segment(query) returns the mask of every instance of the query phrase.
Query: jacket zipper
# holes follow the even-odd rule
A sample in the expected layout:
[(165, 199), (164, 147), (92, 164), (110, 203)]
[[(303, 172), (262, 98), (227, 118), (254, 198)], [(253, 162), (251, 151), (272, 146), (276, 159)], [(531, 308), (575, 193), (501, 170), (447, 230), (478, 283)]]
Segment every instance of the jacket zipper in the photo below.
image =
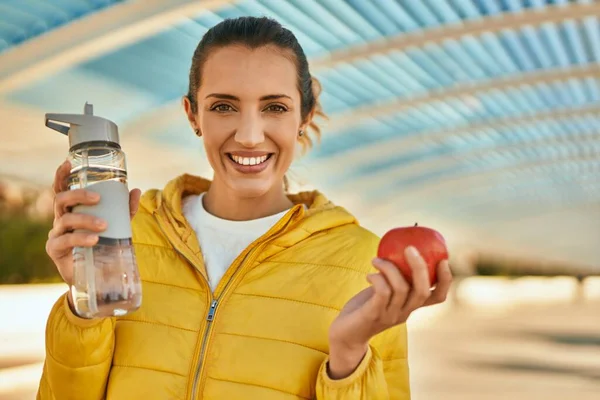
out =
[[(234, 273), (227, 282), (219, 297), (213, 300), (210, 306), (209, 312), (207, 316), (207, 323), (202, 343), (198, 366), (197, 366), (192, 389), (192, 399), (196, 392), (204, 367), (204, 359), (208, 342), (209, 335), (211, 330), (211, 327), (215, 317), (215, 313), (220, 300), (225, 294), (229, 286), (243, 266), (249, 256), (254, 251), (249, 251), (246, 255)], [(261, 245), (256, 248), (262, 247)]]
[[(217, 300), (212, 298), (212, 293), (210, 289), (210, 285), (206, 278), (202, 275), (202, 279), (206, 282), (208, 289), (207, 291), (209, 300), (211, 300), (211, 304), (209, 310), (207, 318), (207, 326), (206, 326), (202, 342), (200, 356), (200, 365), (202, 364), (202, 360), (206, 345), (206, 341), (209, 331), (210, 326), (214, 318), (214, 316), (218, 302)], [(162, 233), (172, 246), (175, 251), (189, 263), (193, 266), (196, 265), (190, 259), (177, 248), (169, 237), (166, 233), (160, 221), (160, 215), (156, 215), (158, 222), (159, 227)], [(197, 376), (194, 380), (193, 389), (191, 395), (193, 399), (196, 388), (197, 382)], [(197, 368), (200, 369), (200, 366)]]
[[(249, 251), (244, 257), (233, 274), (226, 283), (218, 298), (214, 299), (211, 304), (207, 318), (207, 326), (204, 334), (199, 361), (194, 379), (193, 389), (191, 394), (193, 399), (199, 384), (203, 379), (204, 366), (205, 362), (204, 358), (206, 354), (206, 350), (208, 346), (208, 341), (213, 323), (215, 318), (215, 313), (220, 300), (227, 294), (227, 290), (238, 274), (243, 268), (250, 255), (257, 253), (273, 238), (278, 234), (282, 227), (278, 226), (276, 230), (277, 234), (273, 233), (268, 239), (262, 241), (253, 249)], [(282, 225), (286, 225), (290, 219), (286, 219), (286, 222)]]
[(218, 303), (218, 299), (214, 299), (211, 303), (208, 314), (207, 319), (207, 323), (204, 334), (202, 342), (201, 348), (198, 365), (194, 376), (194, 380), (192, 388), (192, 398), (194, 397), (197, 387), (199, 374), (203, 364), (203, 360), (207, 345), (207, 341), (212, 323)]
[[(275, 232), (267, 239), (262, 241), (253, 249), (249, 251), (244, 257), (233, 274), (226, 283), (218, 298), (214, 299), (211, 305), (207, 319), (207, 325), (203, 340), (202, 348), (198, 366), (195, 374), (192, 395), (194, 396), (199, 383), (203, 382), (204, 363), (205, 365), (204, 359), (208, 345), (208, 341), (210, 334), (212, 324), (215, 318), (215, 313), (220, 300), (227, 294), (227, 290), (238, 274), (243, 269), (244, 265), (251, 255), (258, 253), (270, 240), (277, 235)], [(276, 230), (278, 234), (281, 228), (279, 225)], [(284, 226), (290, 220), (287, 220)]]
[[(244, 264), (248, 257), (252, 252), (251, 250), (244, 258), (235, 272), (228, 281), (219, 298), (213, 299), (209, 284), (206, 278), (202, 277), (205, 281), (207, 283), (209, 300), (212, 299), (207, 317), (206, 318), (207, 324), (204, 332), (198, 364), (194, 378), (191, 395), (192, 400), (194, 397), (198, 386), (198, 382), (204, 363), (204, 358), (211, 326), (214, 319), (219, 300), (226, 292), (226, 290)], [(159, 228), (167, 240), (171, 243), (175, 251), (192, 265), (195, 264), (174, 245), (159, 221)], [(160, 219), (159, 215), (156, 216)]]
[[(207, 322), (202, 342), (198, 365), (196, 371), (192, 387), (191, 398), (192, 400), (194, 397), (198, 386), (199, 380), (204, 369), (204, 359), (208, 342), (208, 338), (211, 331), (211, 327), (214, 320), (219, 301), (227, 292), (228, 288), (250, 255), (262, 248), (268, 241), (263, 241), (254, 249), (249, 251), (243, 259), (234, 273), (228, 280), (219, 297), (215, 299), (212, 296), (209, 283), (205, 277), (202, 277), (207, 284), (209, 300), (212, 299), (206, 320)], [(195, 265), (191, 260), (180, 251), (177, 248), (172, 242), (167, 235), (159, 220), (159, 226), (163, 234), (172, 245), (176, 252), (189, 262), (191, 265)]]
[(213, 300), (210, 307), (208, 317), (207, 315), (207, 320), (208, 322), (212, 322), (214, 317), (215, 312), (218, 302), (217, 300)]

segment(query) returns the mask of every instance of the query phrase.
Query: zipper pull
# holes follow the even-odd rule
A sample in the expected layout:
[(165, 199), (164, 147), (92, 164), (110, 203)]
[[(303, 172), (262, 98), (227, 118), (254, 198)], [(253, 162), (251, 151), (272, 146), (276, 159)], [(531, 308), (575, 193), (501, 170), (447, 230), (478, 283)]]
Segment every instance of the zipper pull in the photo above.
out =
[(210, 306), (209, 312), (208, 314), (207, 321), (212, 321), (214, 318), (215, 311), (218, 303), (217, 300), (213, 300)]

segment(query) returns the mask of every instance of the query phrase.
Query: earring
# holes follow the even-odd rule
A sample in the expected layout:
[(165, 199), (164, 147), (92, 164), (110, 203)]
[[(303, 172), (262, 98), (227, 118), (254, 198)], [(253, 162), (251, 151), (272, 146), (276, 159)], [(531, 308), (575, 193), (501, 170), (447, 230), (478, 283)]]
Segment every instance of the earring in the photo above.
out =
[(201, 136), (200, 131), (197, 127), (194, 131), (197, 136)]
[(304, 130), (299, 130), (298, 136), (301, 137), (304, 135)]

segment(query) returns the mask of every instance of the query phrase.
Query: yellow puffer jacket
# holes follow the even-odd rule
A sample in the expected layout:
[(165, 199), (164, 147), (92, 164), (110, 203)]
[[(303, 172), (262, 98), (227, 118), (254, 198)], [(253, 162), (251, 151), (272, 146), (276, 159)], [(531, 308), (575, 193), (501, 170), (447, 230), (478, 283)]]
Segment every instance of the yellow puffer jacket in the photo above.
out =
[(367, 286), (366, 274), (373, 271), (371, 260), (376, 254), (378, 238), (358, 225), (354, 217), (342, 208), (334, 205), (316, 191), (289, 196), (296, 205), (274, 226), (239, 255), (219, 284), (214, 294), (210, 292), (197, 238), (182, 214), (181, 200), (184, 195), (206, 191), (210, 182), (184, 174), (169, 183), (163, 191), (150, 191), (144, 194), (139, 211), (133, 221), (135, 249), (143, 285), (143, 304), (139, 310), (123, 317), (93, 320), (80, 319), (70, 311), (65, 296), (61, 297), (52, 310), (46, 327), (46, 358), (37, 399), (76, 400), (107, 399), (127, 400), (180, 399), (229, 400), (241, 399), (282, 400), (302, 399), (345, 400), (409, 399), (406, 326), (402, 325), (384, 332), (373, 339), (367, 355), (354, 373), (345, 379), (334, 381), (327, 377), (328, 328), (348, 299)]

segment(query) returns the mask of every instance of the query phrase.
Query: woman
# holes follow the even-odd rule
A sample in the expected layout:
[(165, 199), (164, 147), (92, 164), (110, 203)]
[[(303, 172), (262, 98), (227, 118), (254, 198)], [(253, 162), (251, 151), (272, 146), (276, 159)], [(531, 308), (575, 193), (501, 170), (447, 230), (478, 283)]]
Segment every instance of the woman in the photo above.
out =
[[(284, 179), (298, 146), (310, 146), (310, 133), (320, 135), (312, 118), (320, 113), (317, 84), (310, 75), (306, 57), (293, 34), (274, 21), (264, 18), (244, 18), (224, 21), (207, 32), (193, 55), (188, 94), (182, 101), (192, 129), (202, 140), (215, 175), (211, 182), (185, 174), (173, 180), (162, 191), (152, 190), (140, 197), (139, 189), (130, 193), (135, 246), (143, 287), (143, 304), (137, 312), (118, 318), (87, 320), (74, 315), (69, 293), (58, 300), (49, 317), (46, 338), (46, 359), (38, 399), (328, 399), (406, 399), (410, 398), (405, 321), (414, 309), (444, 301), (452, 277), (447, 262), (439, 264), (439, 285), (430, 292), (426, 266), (414, 247), (405, 251), (415, 276), (411, 288), (392, 263), (374, 259), (379, 238), (359, 226), (354, 217), (318, 192), (286, 194)], [(72, 280), (71, 250), (75, 246), (93, 246), (99, 236), (72, 232), (80, 227), (101, 234), (106, 224), (66, 211), (75, 204), (95, 204), (98, 200), (82, 190), (65, 191), (70, 165), (66, 162), (57, 171), (55, 183), (56, 201), (55, 220), (46, 249), (67, 284)]]

